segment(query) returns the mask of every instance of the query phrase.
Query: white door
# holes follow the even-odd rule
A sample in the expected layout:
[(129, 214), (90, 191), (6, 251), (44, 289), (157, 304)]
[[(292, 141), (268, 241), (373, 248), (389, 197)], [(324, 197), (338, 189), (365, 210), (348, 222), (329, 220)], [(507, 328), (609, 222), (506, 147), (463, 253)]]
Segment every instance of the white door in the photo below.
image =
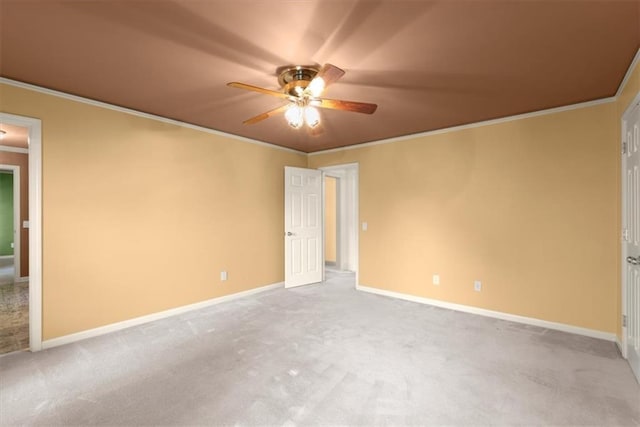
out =
[(625, 144), (623, 165), (624, 169), (623, 192), (623, 253), (624, 259), (623, 276), (626, 300), (625, 321), (627, 327), (622, 329), (626, 339), (626, 356), (638, 381), (640, 381), (640, 106), (637, 102), (629, 114), (625, 116)]
[(323, 228), (322, 205), (322, 172), (317, 170), (292, 167), (285, 167), (285, 287), (291, 287), (320, 282), (323, 278)]

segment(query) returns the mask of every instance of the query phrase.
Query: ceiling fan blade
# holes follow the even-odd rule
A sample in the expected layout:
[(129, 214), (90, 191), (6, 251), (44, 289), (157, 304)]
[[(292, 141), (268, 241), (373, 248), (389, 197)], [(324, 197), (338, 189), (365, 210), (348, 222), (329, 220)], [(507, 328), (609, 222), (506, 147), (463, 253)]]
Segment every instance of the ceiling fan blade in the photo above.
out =
[(325, 83), (325, 87), (335, 82), (341, 78), (345, 73), (345, 71), (331, 64), (327, 63), (320, 69), (316, 77), (321, 77)]
[(345, 71), (331, 64), (327, 63), (322, 67), (308, 85), (307, 89), (313, 97), (319, 97), (326, 88), (326, 87), (340, 79), (345, 73)]
[(284, 111), (288, 108), (290, 104), (286, 104), (276, 108), (260, 114), (244, 121), (243, 122), (244, 125), (254, 124), (259, 122)]
[(248, 90), (277, 97), (290, 100), (291, 96), (285, 93), (263, 88), (251, 85), (238, 82), (231, 82), (226, 84), (228, 86), (236, 88)]
[(367, 103), (351, 101), (327, 99), (323, 98), (312, 101), (312, 105), (324, 108), (342, 110), (355, 112), (367, 114), (373, 114), (377, 108), (376, 104)]

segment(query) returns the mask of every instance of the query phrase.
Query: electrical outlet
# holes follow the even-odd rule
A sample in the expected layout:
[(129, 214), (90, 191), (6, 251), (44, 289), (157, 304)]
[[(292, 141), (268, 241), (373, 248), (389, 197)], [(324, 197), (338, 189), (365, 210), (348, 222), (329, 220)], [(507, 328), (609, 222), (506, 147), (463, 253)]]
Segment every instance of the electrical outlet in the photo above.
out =
[(440, 276), (436, 274), (433, 275), (433, 279), (432, 281), (434, 285), (439, 285), (440, 283)]
[(475, 281), (474, 282), (474, 290), (478, 292), (480, 292), (482, 289), (482, 285), (481, 281), (477, 280)]
[(220, 280), (222, 281), (226, 281), (228, 277), (228, 275), (226, 271), (221, 271), (220, 274)]

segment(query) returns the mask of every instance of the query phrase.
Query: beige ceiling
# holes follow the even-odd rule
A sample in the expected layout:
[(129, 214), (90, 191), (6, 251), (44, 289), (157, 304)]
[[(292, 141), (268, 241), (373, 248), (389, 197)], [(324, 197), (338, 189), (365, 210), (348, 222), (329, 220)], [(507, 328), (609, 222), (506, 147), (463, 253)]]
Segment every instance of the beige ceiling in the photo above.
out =
[[(186, 0), (110, 1), (0, 0), (0, 76), (307, 152), (367, 142), (475, 122), (613, 96), (640, 45), (640, 0), (537, 1), (533, 0), (420, 1), (382, 0)], [(346, 70), (345, 76), (327, 90), (326, 97), (377, 103), (379, 107), (374, 116), (322, 109), (322, 134), (288, 128), (282, 115), (248, 126), (241, 123), (246, 119), (281, 104), (281, 99), (227, 87), (226, 82), (238, 81), (278, 90), (276, 69), (289, 64), (323, 64), (328, 62)]]

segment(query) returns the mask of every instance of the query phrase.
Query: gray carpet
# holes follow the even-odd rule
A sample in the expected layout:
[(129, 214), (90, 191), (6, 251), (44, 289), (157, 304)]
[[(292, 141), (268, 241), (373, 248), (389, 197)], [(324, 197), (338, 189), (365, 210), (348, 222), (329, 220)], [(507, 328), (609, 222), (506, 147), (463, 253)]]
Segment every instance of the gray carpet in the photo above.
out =
[(14, 262), (14, 258), (13, 257), (9, 258), (0, 258), (0, 285), (10, 284), (14, 284), (15, 275)]
[(640, 421), (640, 388), (625, 361), (620, 358), (613, 343), (371, 295), (354, 290), (353, 275), (331, 271), (326, 283), (287, 290), (279, 289), (38, 353), (15, 353), (0, 358), (0, 424), (5, 425), (475, 425), (501, 424), (554, 425), (638, 425)]
[(0, 284), (0, 355), (29, 348), (29, 286), (28, 282), (18, 282), (20, 283)]

